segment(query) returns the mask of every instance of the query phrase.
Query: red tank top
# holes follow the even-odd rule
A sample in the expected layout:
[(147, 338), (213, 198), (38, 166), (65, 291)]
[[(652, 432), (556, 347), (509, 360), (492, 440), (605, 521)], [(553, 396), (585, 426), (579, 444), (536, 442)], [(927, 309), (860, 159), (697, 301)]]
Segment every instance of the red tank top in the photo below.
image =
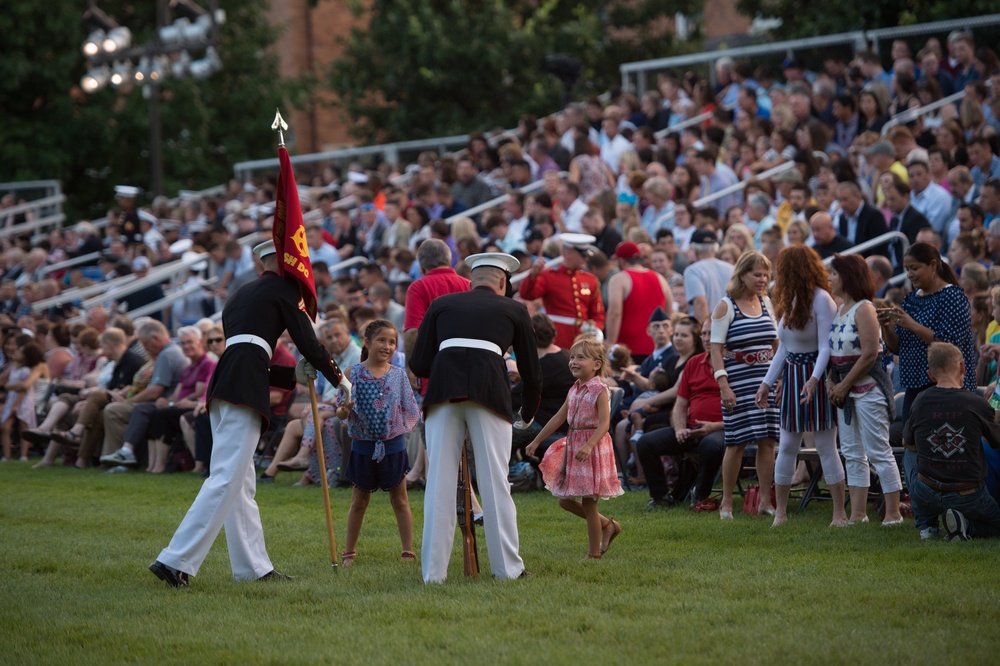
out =
[(653, 270), (639, 271), (625, 269), (632, 282), (631, 290), (623, 303), (622, 321), (617, 343), (627, 345), (633, 355), (647, 355), (653, 352), (653, 341), (647, 332), (649, 318), (657, 307), (664, 307), (664, 295), (657, 275)]

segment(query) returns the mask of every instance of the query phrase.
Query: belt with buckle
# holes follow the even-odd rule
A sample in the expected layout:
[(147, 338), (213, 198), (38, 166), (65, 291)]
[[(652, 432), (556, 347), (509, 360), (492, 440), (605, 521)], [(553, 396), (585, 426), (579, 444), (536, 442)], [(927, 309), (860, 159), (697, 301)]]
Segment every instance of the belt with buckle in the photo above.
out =
[(724, 358), (736, 361), (748, 365), (753, 365), (768, 362), (773, 358), (774, 353), (772, 349), (768, 348), (757, 351), (748, 352), (732, 351), (727, 350), (723, 352)]

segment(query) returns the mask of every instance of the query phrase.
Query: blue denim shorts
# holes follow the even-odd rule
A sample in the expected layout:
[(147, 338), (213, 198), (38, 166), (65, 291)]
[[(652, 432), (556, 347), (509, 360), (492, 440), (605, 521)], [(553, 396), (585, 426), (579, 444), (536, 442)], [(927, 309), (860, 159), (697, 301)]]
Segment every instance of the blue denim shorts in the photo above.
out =
[(351, 451), (346, 470), (347, 479), (356, 487), (367, 492), (374, 492), (380, 489), (390, 491), (404, 481), (405, 475), (409, 469), (407, 451), (402, 451), (387, 455), (379, 462), (374, 461), (371, 455)]

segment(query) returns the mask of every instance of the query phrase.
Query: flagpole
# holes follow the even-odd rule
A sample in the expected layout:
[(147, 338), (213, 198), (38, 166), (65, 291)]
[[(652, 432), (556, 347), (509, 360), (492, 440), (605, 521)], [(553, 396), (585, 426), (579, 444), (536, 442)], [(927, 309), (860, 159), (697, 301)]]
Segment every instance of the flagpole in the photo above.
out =
[(309, 381), (309, 389), (312, 412), (314, 422), (316, 453), (318, 458), (326, 519), (328, 531), (331, 562), (332, 567), (336, 570), (339, 565), (333, 524), (325, 457), (323, 446), (322, 425), (319, 416), (315, 386), (315, 382)]
[[(314, 423), (316, 451), (319, 465), (326, 521), (328, 532), (331, 565), (336, 571), (339, 564), (333, 523), (325, 456), (323, 445), (322, 426), (319, 415), (315, 385), (314, 381), (308, 381), (311, 406)], [(283, 132), (288, 129), (288, 125), (281, 116), (280, 111), (276, 109), (276, 114), (271, 128), (279, 133), (279, 156), (285, 145)], [(281, 247), (285, 246), (282, 238)], [(299, 216), (299, 223), (301, 226), (301, 216)]]

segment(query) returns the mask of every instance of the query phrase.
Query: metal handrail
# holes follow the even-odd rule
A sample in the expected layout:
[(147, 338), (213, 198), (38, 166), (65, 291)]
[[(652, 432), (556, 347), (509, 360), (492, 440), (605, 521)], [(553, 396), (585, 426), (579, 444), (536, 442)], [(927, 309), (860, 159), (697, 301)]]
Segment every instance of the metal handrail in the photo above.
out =
[(0, 238), (5, 238), (11, 236), (15, 236), (34, 231), (41, 228), (51, 226), (58, 226), (64, 222), (66, 217), (63, 213), (59, 213), (21, 224), (2, 229), (0, 229)]
[[(55, 306), (81, 299), (109, 290), (135, 279), (134, 275), (128, 274), (106, 281), (98, 282), (88, 286), (69, 289), (62, 292), (56, 296), (38, 301), (32, 304), (33, 310), (37, 312)], [(151, 267), (149, 277), (158, 276), (164, 273), (169, 273), (166, 277), (172, 276), (171, 270), (177, 262)]]
[[(506, 201), (508, 194), (503, 194), (490, 200), (444, 219), (450, 224), (459, 219), (473, 216), (485, 211), (501, 206)], [(515, 190), (523, 194), (530, 194), (544, 188), (544, 180), (538, 180)], [(564, 179), (568, 177), (569, 172), (560, 172), (560, 178)]]
[[(218, 281), (218, 275), (208, 280), (202, 280), (197, 284), (184, 286), (173, 291), (168, 295), (154, 302), (126, 312), (132, 319), (161, 311), (165, 307), (191, 294), (213, 285)], [(81, 315), (66, 321), (70, 324), (85, 321), (85, 317)]]
[[(132, 273), (108, 281), (100, 282), (84, 287), (69, 289), (56, 296), (36, 302), (32, 305), (34, 311), (41, 311), (50, 307), (89, 297), (95, 294), (109, 291), (138, 280)], [(208, 253), (201, 253), (195, 258), (191, 258), (186, 262), (180, 259), (157, 266), (152, 267), (148, 275), (144, 279), (143, 286), (164, 282), (188, 267), (208, 257)], [(255, 241), (259, 237), (260, 231), (237, 239), (241, 245), (246, 245)], [(100, 299), (89, 298), (84, 304), (92, 304)], [(122, 290), (117, 293), (121, 294), (131, 293), (135, 289), (126, 291)]]
[(791, 56), (794, 50), (819, 47), (853, 42), (858, 49), (863, 49), (866, 45), (863, 31), (853, 31), (837, 34), (767, 43), (729, 49), (722, 49), (662, 58), (624, 63), (619, 68), (621, 75), (623, 89), (631, 90), (630, 74), (636, 74), (636, 92), (641, 96), (647, 89), (645, 76), (647, 72), (652, 71), (712, 62), (722, 57), (742, 58), (784, 52)]
[(945, 33), (952, 30), (1000, 24), (1000, 13), (918, 24), (863, 31), (856, 31), (768, 43), (730, 49), (722, 49), (691, 54), (624, 63), (619, 68), (623, 90), (632, 90), (630, 75), (636, 74), (636, 91), (640, 95), (646, 91), (646, 76), (647, 72), (715, 61), (722, 57), (743, 58), (785, 52), (790, 58), (795, 50), (817, 48), (852, 42), (858, 50), (865, 50), (872, 41), (877, 53), (879, 40), (935, 33)]
[(936, 32), (945, 33), (954, 30), (965, 30), (974, 27), (994, 25), (1000, 22), (1000, 14), (990, 14), (979, 16), (945, 20), (908, 26), (901, 26), (869, 30), (865, 33), (868, 40), (876, 43), (880, 40), (898, 38), (926, 34), (930, 32)]
[(356, 265), (366, 265), (372, 262), (367, 257), (363, 256), (354, 256), (340, 262), (332, 266), (328, 266), (328, 271), (332, 274), (346, 269)]
[[(512, 285), (518, 284), (527, 278), (531, 272), (530, 268), (529, 270), (518, 273), (514, 275), (510, 278)], [(555, 268), (563, 263), (563, 257), (559, 256), (550, 260), (545, 260), (545, 269)]]
[(0, 192), (11, 192), (28, 189), (35, 189), (54, 190), (58, 193), (61, 189), (61, 185), (59, 180), (51, 179), (46, 179), (42, 180), (22, 181), (16, 181), (0, 183)]
[(60, 205), (65, 202), (66, 198), (65, 194), (56, 194), (6, 208), (0, 209), (0, 216), (7, 216), (26, 212), (30, 212), (44, 207)]
[(46, 266), (38, 271), (39, 277), (52, 272), (86, 263), (97, 259), (101, 256), (101, 252), (92, 252), (60, 262)]
[(900, 124), (911, 122), (931, 112), (962, 100), (966, 95), (965, 89), (926, 105), (901, 111), (888, 120), (882, 128), (881, 135), (885, 137), (891, 128)]
[[(701, 208), (717, 200), (743, 189), (746, 185), (746, 181), (739, 181), (739, 182), (695, 200), (692, 204), (695, 208)], [(765, 180), (796, 167), (793, 161), (787, 161), (755, 175), (753, 179), (760, 180)], [(657, 220), (660, 226), (674, 218), (674, 212), (670, 212)]]
[(188, 259), (183, 259), (161, 266), (159, 272), (151, 272), (144, 277), (138, 278), (133, 274), (122, 277), (126, 278), (123, 282), (92, 297), (82, 302), (81, 307), (85, 309), (102, 303), (107, 300), (117, 300), (124, 296), (134, 293), (144, 288), (163, 283), (167, 281), (182, 271), (210, 257), (206, 251)]
[[(877, 237), (864, 242), (838, 253), (842, 255), (857, 254), (887, 243), (892, 240), (897, 239), (902, 242), (904, 255), (910, 245), (908, 237), (903, 233), (899, 231), (889, 231)], [(832, 256), (823, 260), (824, 264), (829, 265), (832, 261)]]

